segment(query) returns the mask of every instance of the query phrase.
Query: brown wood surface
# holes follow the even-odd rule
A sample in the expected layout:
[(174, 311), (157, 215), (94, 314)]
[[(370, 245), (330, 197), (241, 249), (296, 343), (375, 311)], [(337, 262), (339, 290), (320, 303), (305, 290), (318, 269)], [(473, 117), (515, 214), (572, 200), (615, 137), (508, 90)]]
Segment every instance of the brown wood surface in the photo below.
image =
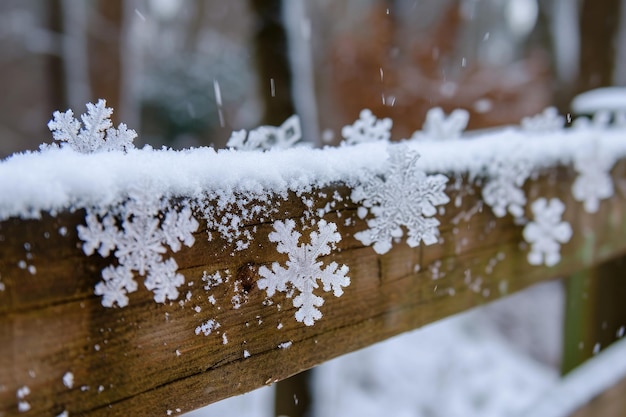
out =
[[(623, 194), (626, 162), (622, 161), (613, 170), (617, 194), (601, 204), (598, 214), (585, 213), (582, 204), (573, 200), (570, 189), (575, 173), (569, 168), (554, 168), (527, 182), (525, 190), (530, 202), (539, 197), (560, 197), (568, 207), (563, 217), (573, 225), (574, 237), (562, 249), (563, 260), (554, 268), (530, 266), (526, 258), (528, 250), (522, 238), (522, 228), (509, 216), (497, 219), (481, 201), (479, 189), (464, 182), (459, 188), (452, 178), (447, 191), (451, 201), (440, 216), (442, 244), (412, 248), (398, 242), (386, 255), (379, 255), (352, 236), (365, 225), (356, 215), (356, 208), (347, 198), (323, 217), (336, 222), (343, 237), (336, 250), (323, 261), (347, 264), (352, 282), (340, 299), (326, 293), (322, 319), (310, 328), (295, 320), (291, 300), (275, 294), (272, 305), (264, 304), (265, 294), (256, 284), (258, 266), (287, 260), (268, 239), (272, 221), (253, 221), (244, 226), (256, 231), (250, 249), (240, 252), (221, 239), (206, 240), (206, 223), (201, 223), (194, 246), (173, 254), (186, 281), (179, 301), (157, 305), (141, 283), (125, 308), (104, 308), (93, 292), (102, 268), (115, 260), (83, 255), (75, 228), (85, 219), (82, 211), (34, 220), (11, 219), (0, 223), (0, 279), (5, 288), (0, 294), (0, 416), (26, 415), (56, 415), (67, 409), (70, 416), (150, 416), (173, 415), (272, 383), (341, 355), (527, 287), (534, 283), (563, 276), (626, 253), (626, 202)], [(293, 195), (286, 200), (276, 200), (277, 218), (300, 218), (308, 211), (301, 197)], [(201, 276), (212, 272), (230, 270), (230, 283), (211, 291), (218, 303), (209, 303)], [(220, 322), (219, 334), (195, 335), (194, 328), (210, 318)], [(24, 398), (32, 406), (28, 414), (18, 414), (16, 392), (24, 385), (32, 392)], [(314, 209), (324, 207), (329, 199), (313, 191)], [(74, 373), (74, 386), (68, 389), (61, 380), (66, 372)], [(244, 302), (235, 310), (231, 300), (235, 294)], [(339, 186), (335, 190), (346, 198), (350, 190)], [(226, 333), (228, 343), (223, 345), (222, 332)], [(290, 348), (277, 347), (291, 340)], [(335, 189), (325, 190), (329, 197)]]

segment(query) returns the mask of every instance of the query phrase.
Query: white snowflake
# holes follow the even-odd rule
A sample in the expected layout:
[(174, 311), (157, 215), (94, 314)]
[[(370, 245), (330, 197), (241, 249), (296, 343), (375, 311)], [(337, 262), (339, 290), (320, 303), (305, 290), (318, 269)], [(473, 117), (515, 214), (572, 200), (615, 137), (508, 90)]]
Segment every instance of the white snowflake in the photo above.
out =
[(227, 147), (239, 150), (250, 151), (256, 150), (285, 149), (293, 146), (302, 139), (302, 134), (300, 120), (299, 116), (293, 115), (286, 120), (280, 127), (270, 126), (261, 126), (249, 132), (245, 130), (241, 130), (233, 132), (227, 143)]
[(502, 217), (506, 215), (507, 210), (516, 218), (522, 217), (524, 213), (524, 207), (527, 200), (524, 192), (521, 188), (531, 173), (531, 166), (529, 162), (524, 160), (512, 160), (508, 158), (504, 158), (493, 162), (488, 166), (487, 171), (488, 179), (482, 190), (483, 201), (492, 208), (494, 214), (498, 217)]
[(352, 145), (369, 142), (380, 141), (388, 141), (390, 138), (390, 131), (392, 127), (392, 120), (389, 118), (377, 119), (369, 109), (363, 109), (360, 113), (359, 118), (351, 125), (344, 126), (341, 132), (345, 140), (344, 143), (348, 145)]
[(272, 297), (277, 291), (286, 293), (288, 298), (292, 297), (297, 289), (297, 294), (293, 300), (293, 306), (297, 308), (295, 315), (296, 320), (310, 327), (323, 316), (319, 309), (323, 304), (325, 299), (313, 293), (319, 286), (318, 279), (322, 283), (324, 292), (332, 291), (337, 298), (343, 294), (343, 287), (347, 287), (350, 283), (350, 278), (346, 275), (349, 270), (347, 266), (333, 262), (322, 268), (323, 263), (318, 258), (329, 254), (341, 237), (334, 223), (321, 220), (317, 223), (318, 231), (310, 232), (310, 243), (299, 245), (301, 234), (294, 230), (295, 224), (293, 220), (289, 219), (283, 222), (279, 221), (274, 222), (274, 231), (269, 234), (269, 240), (277, 244), (277, 251), (289, 256), (285, 268), (275, 261), (270, 268), (263, 266), (259, 269), (258, 287), (265, 290), (268, 297)]
[[(612, 116), (611, 111), (602, 110), (595, 113), (592, 118), (584, 116), (579, 117), (574, 120), (572, 127), (579, 130), (583, 130), (602, 129), (606, 128), (610, 125)], [(616, 122), (618, 126), (625, 121), (621, 118), (616, 118)]]
[[(113, 109), (106, 107), (106, 101), (101, 99), (95, 104), (87, 103), (87, 113), (81, 115), (83, 127), (81, 127), (81, 122), (75, 119), (71, 109), (63, 113), (57, 111), (53, 113), (53, 119), (49, 121), (48, 128), (53, 134), (54, 139), (63, 143), (80, 153), (91, 153), (105, 151), (124, 151), (134, 148), (133, 141), (137, 136), (136, 132), (122, 123), (116, 129), (112, 127), (112, 123), (110, 119)], [(47, 148), (43, 145), (42, 149)]]
[(427, 112), (425, 121), (422, 130), (414, 133), (412, 139), (447, 140), (459, 138), (466, 128), (469, 121), (469, 112), (463, 109), (454, 109), (447, 117), (441, 108), (437, 107), (431, 109)]
[(200, 336), (200, 332), (206, 336), (210, 335), (213, 331), (221, 327), (219, 323), (213, 319), (210, 319), (195, 328), (195, 334)]
[(608, 155), (601, 154), (596, 143), (594, 141), (591, 151), (579, 152), (574, 161), (574, 166), (578, 174), (579, 174), (572, 186), (572, 194), (577, 201), (584, 202), (584, 209), (589, 213), (594, 213), (598, 211), (600, 200), (610, 198), (614, 192), (613, 182), (610, 172), (614, 164), (614, 158)]
[(164, 200), (141, 191), (134, 191), (123, 205), (105, 214), (88, 210), (86, 218), (86, 226), (78, 225), (78, 234), (83, 242), (83, 251), (89, 256), (97, 250), (101, 256), (106, 257), (113, 251), (117, 259), (117, 266), (107, 266), (102, 272), (103, 280), (95, 286), (95, 294), (102, 296), (102, 306), (111, 307), (116, 304), (122, 308), (128, 304), (127, 294), (137, 290), (137, 284), (133, 277), (133, 270), (145, 277), (145, 287), (154, 292), (154, 301), (163, 303), (167, 299), (173, 300), (179, 296), (178, 287), (184, 283), (184, 277), (177, 273), (178, 266), (174, 259), (162, 259), (168, 245), (173, 252), (180, 250), (182, 241), (188, 247), (194, 243), (193, 233), (199, 226), (188, 205), (177, 211)]
[(523, 118), (521, 121), (521, 126), (523, 130), (530, 132), (552, 132), (560, 130), (565, 126), (565, 118), (558, 114), (558, 110), (554, 107), (547, 107), (542, 113), (532, 116)]
[(374, 217), (367, 220), (368, 229), (354, 234), (365, 245), (373, 244), (374, 251), (380, 254), (388, 252), (391, 248), (393, 239), (403, 237), (403, 225), (408, 231), (407, 245), (415, 248), (422, 241), (427, 245), (437, 243), (439, 221), (432, 217), (437, 213), (436, 206), (449, 203), (449, 199), (445, 192), (445, 188), (448, 178), (441, 174), (427, 175), (416, 166), (419, 154), (404, 145), (389, 146), (389, 158), (386, 171), (381, 175), (368, 174), (352, 191), (351, 198), (356, 203), (362, 202), (364, 210), (360, 210), (359, 216), (365, 217), (368, 208)]
[(560, 260), (560, 245), (568, 242), (572, 236), (572, 229), (568, 222), (562, 221), (562, 217), (565, 207), (561, 200), (553, 198), (548, 201), (544, 198), (540, 198), (532, 203), (531, 208), (534, 216), (534, 220), (526, 225), (523, 231), (524, 239), (531, 244), (531, 249), (528, 255), (528, 262), (533, 265), (538, 265), (555, 266)]

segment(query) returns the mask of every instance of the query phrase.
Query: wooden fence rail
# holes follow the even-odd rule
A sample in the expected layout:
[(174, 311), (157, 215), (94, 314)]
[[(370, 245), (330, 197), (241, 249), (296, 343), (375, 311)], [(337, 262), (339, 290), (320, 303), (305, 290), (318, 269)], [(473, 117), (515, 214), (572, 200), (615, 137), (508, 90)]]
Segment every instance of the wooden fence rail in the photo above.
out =
[[(292, 301), (277, 293), (269, 304), (265, 292), (257, 287), (260, 266), (288, 260), (268, 238), (273, 225), (265, 219), (255, 218), (241, 226), (253, 235), (253, 244), (245, 252), (234, 252), (233, 244), (219, 237), (207, 241), (207, 223), (202, 220), (193, 246), (172, 254), (186, 282), (177, 301), (155, 304), (152, 293), (143, 288), (129, 294), (130, 304), (124, 308), (104, 308), (92, 289), (101, 279), (101, 270), (113, 260), (84, 255), (76, 229), (86, 219), (84, 210), (31, 220), (13, 218), (0, 222), (0, 416), (61, 414), (95, 416), (174, 415), (281, 380), (330, 359), (525, 288), (533, 283), (563, 277), (626, 254), (626, 202), (624, 184), (626, 160), (616, 163), (611, 173), (617, 190), (614, 197), (603, 201), (597, 213), (589, 214), (570, 194), (575, 171), (563, 166), (542, 170), (535, 181), (526, 182), (524, 191), (529, 198), (558, 196), (568, 208), (563, 218), (577, 231), (561, 251), (562, 261), (553, 267), (529, 265), (521, 227), (509, 216), (497, 218), (484, 206), (478, 189), (464, 177), (459, 184), (448, 183), (446, 193), (455, 204), (448, 204), (439, 216), (442, 244), (412, 248), (401, 242), (382, 256), (353, 237), (364, 225), (346, 187), (341, 185), (275, 201), (275, 220), (306, 217), (307, 212), (324, 209), (334, 195), (335, 206), (324, 217), (336, 223), (343, 238), (337, 245), (337, 250), (323, 259), (325, 263), (335, 262), (349, 266), (351, 282), (340, 298), (328, 297), (321, 308), (324, 316), (311, 327), (295, 321)], [(217, 272), (232, 284), (205, 291), (206, 277)], [(213, 331), (207, 336), (194, 330), (213, 319)]]

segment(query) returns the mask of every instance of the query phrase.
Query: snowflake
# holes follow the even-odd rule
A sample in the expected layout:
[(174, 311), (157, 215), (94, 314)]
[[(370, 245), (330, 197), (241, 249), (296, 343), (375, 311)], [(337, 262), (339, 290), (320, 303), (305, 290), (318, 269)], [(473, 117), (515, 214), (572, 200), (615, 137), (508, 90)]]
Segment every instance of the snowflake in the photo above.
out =
[[(572, 126), (574, 128), (580, 130), (603, 129), (608, 127), (611, 123), (612, 115), (610, 111), (605, 110), (601, 110), (594, 113), (593, 117), (591, 118), (585, 116), (577, 117)], [(621, 116), (618, 119), (616, 114), (616, 122), (618, 126), (625, 121)]]
[(329, 254), (341, 237), (335, 224), (320, 220), (317, 225), (319, 232), (310, 232), (310, 243), (299, 245), (300, 233), (294, 230), (295, 224), (293, 220), (289, 219), (283, 222), (279, 221), (274, 222), (274, 231), (269, 234), (269, 240), (277, 244), (277, 251), (289, 255), (285, 268), (275, 261), (270, 268), (263, 266), (258, 270), (262, 278), (258, 280), (258, 287), (265, 290), (268, 297), (272, 297), (276, 291), (285, 292), (290, 299), (297, 289), (298, 294), (293, 299), (293, 306), (297, 308), (295, 315), (296, 320), (310, 327), (323, 316), (318, 308), (322, 306), (324, 302), (323, 298), (313, 293), (319, 287), (318, 280), (323, 284), (323, 290), (327, 292), (332, 290), (336, 298), (343, 294), (343, 288), (350, 284), (350, 279), (347, 275), (349, 268), (345, 265), (339, 265), (334, 261), (322, 269), (322, 262), (318, 258)]
[(427, 246), (437, 242), (439, 221), (433, 217), (436, 213), (436, 206), (448, 203), (449, 199), (445, 192), (445, 186), (448, 179), (443, 174), (427, 175), (417, 167), (418, 153), (409, 149), (406, 145), (389, 146), (389, 156), (387, 171), (381, 175), (368, 174), (352, 192), (351, 197), (354, 202), (362, 202), (364, 208), (359, 212), (360, 217), (365, 217), (368, 208), (374, 217), (367, 221), (369, 229), (354, 234), (365, 245), (373, 244), (374, 251), (382, 255), (391, 249), (393, 239), (403, 237), (403, 225), (408, 231), (407, 243), (412, 247), (416, 247), (422, 240)]
[(201, 333), (205, 335), (206, 336), (210, 335), (213, 331), (221, 327), (219, 323), (212, 319), (210, 319), (195, 328), (195, 334), (198, 335)]
[(469, 119), (469, 113), (463, 109), (456, 109), (447, 117), (442, 109), (438, 107), (429, 110), (426, 115), (426, 119), (423, 126), (423, 130), (414, 133), (412, 139), (448, 140), (459, 138), (467, 126)]
[(521, 188), (531, 172), (531, 165), (526, 160), (519, 160), (501, 159), (489, 165), (488, 170), (488, 174), (489, 178), (482, 190), (483, 201), (492, 208), (494, 214), (498, 217), (502, 217), (506, 215), (507, 210), (516, 218), (523, 216), (526, 199), (524, 192)]
[(529, 132), (551, 132), (561, 130), (564, 126), (566, 119), (558, 114), (558, 110), (554, 107), (548, 107), (541, 113), (534, 116), (522, 118), (521, 125), (522, 129)]
[[(53, 113), (53, 120), (49, 121), (48, 126), (55, 140), (62, 142), (76, 151), (82, 153), (91, 153), (105, 151), (123, 151), (134, 148), (133, 141), (137, 136), (134, 130), (129, 130), (125, 124), (121, 123), (117, 129), (113, 128), (110, 119), (113, 109), (106, 107), (106, 101), (101, 99), (95, 104), (87, 103), (87, 113), (81, 115), (83, 127), (81, 129), (81, 123), (75, 118), (71, 109), (63, 113), (57, 111)], [(47, 148), (43, 145), (42, 149)]]
[(525, 240), (532, 245), (531, 250), (528, 255), (528, 262), (533, 265), (538, 265), (555, 266), (560, 260), (560, 245), (568, 242), (572, 235), (572, 230), (569, 223), (561, 220), (565, 207), (561, 200), (553, 197), (549, 202), (544, 198), (540, 198), (532, 203), (531, 207), (535, 220), (527, 224), (522, 232)]
[(103, 269), (102, 276), (103, 280), (95, 286), (95, 294), (102, 296), (102, 306), (111, 307), (116, 304), (122, 308), (128, 304), (127, 294), (137, 290), (137, 284), (133, 277), (133, 270), (145, 277), (144, 286), (154, 292), (154, 301), (163, 303), (167, 299), (173, 300), (179, 296), (178, 287), (184, 283), (184, 277), (177, 273), (178, 266), (174, 259), (162, 259), (168, 245), (174, 253), (181, 249), (181, 242), (190, 247), (195, 242), (192, 234), (200, 226), (192, 215), (190, 207), (185, 206), (178, 211), (169, 206), (166, 201), (142, 191), (134, 191), (122, 206), (105, 214), (87, 210), (86, 222), (87, 226), (78, 225), (78, 234), (83, 243), (83, 250), (88, 256), (97, 251), (104, 258), (114, 251), (117, 260), (117, 266), (110, 265)]
[(612, 178), (610, 172), (614, 163), (614, 159), (607, 155), (601, 155), (596, 144), (594, 142), (591, 152), (579, 152), (574, 161), (574, 166), (578, 174), (579, 174), (572, 186), (572, 193), (575, 199), (584, 203), (585, 210), (589, 213), (595, 213), (599, 209), (599, 200), (610, 198), (614, 191)]
[(351, 125), (344, 126), (341, 131), (345, 141), (344, 143), (348, 145), (352, 145), (369, 142), (380, 141), (388, 141), (390, 138), (390, 132), (392, 125), (392, 121), (390, 118), (378, 119), (372, 113), (369, 109), (363, 109), (360, 113), (359, 118)]
[(285, 149), (291, 147), (302, 138), (302, 134), (300, 120), (299, 116), (294, 115), (289, 118), (279, 127), (269, 126), (261, 126), (249, 132), (245, 130), (241, 130), (233, 132), (227, 143), (227, 146), (234, 149), (247, 151), (277, 149)]

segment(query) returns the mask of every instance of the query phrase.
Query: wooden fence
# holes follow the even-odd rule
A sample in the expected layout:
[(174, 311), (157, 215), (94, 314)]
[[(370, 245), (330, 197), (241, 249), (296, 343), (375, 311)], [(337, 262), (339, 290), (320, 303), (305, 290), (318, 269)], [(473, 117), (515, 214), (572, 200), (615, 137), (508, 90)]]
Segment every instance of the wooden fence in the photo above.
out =
[[(172, 254), (186, 282), (177, 301), (155, 304), (152, 293), (143, 288), (129, 294), (130, 302), (125, 308), (104, 308), (93, 290), (110, 259), (84, 255), (76, 228), (85, 222), (85, 210), (43, 215), (41, 219), (10, 218), (0, 223), (0, 416), (61, 414), (98, 416), (175, 415), (276, 382), (338, 356), (507, 295), (539, 282), (572, 275), (570, 301), (583, 294), (574, 285), (585, 285), (586, 302), (570, 304), (568, 318), (583, 314), (589, 324), (578, 330), (576, 321), (566, 343), (578, 345), (580, 339), (591, 339), (595, 323), (614, 310), (596, 313), (603, 306), (598, 297), (625, 286), (617, 281), (601, 286), (602, 266), (626, 253), (626, 202), (624, 184), (626, 161), (621, 159), (614, 167), (611, 174), (617, 189), (614, 197), (602, 202), (597, 213), (587, 213), (569, 192), (576, 175), (571, 167), (559, 166), (543, 170), (523, 188), (527, 196), (558, 196), (569, 208), (564, 217), (577, 232), (561, 250), (562, 262), (550, 267), (529, 265), (521, 228), (511, 216), (497, 217), (485, 207), (475, 184), (463, 177), (445, 190), (452, 202), (439, 215), (442, 244), (412, 247), (400, 242), (382, 256), (353, 237), (365, 227), (345, 185), (274, 200), (276, 221), (301, 217), (339, 201), (324, 217), (335, 222), (343, 238), (323, 262), (349, 266), (351, 283), (340, 298), (328, 297), (321, 308), (324, 316), (309, 327), (293, 319), (295, 309), (283, 293), (275, 294), (271, 306), (258, 284), (260, 267), (287, 260), (269, 239), (273, 223), (256, 217), (239, 226), (254, 235), (254, 242), (245, 252), (234, 252), (234, 246), (220, 237), (207, 241), (207, 221), (201, 219), (194, 246)], [(217, 272), (231, 285), (219, 286), (207, 298), (206, 277)], [(593, 343), (567, 359), (570, 368), (590, 356)], [(195, 330), (210, 318), (215, 322), (208, 337)]]

